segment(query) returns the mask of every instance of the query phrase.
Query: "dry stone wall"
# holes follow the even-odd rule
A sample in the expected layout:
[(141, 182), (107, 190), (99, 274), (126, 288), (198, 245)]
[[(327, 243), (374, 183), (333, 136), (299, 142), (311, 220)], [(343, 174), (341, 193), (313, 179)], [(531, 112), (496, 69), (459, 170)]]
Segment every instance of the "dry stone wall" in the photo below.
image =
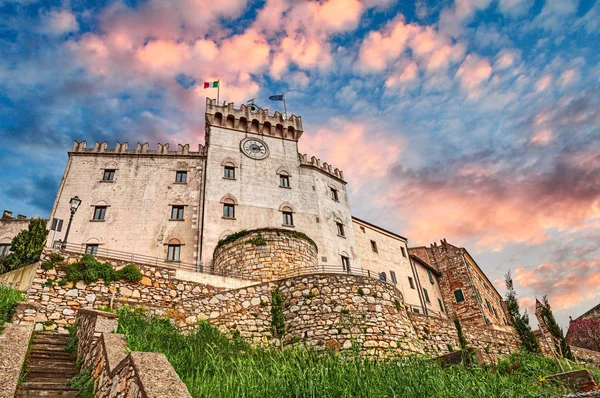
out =
[[(284, 300), (283, 312), (287, 329), (283, 339), (286, 344), (301, 344), (319, 349), (327, 347), (336, 350), (358, 349), (363, 355), (396, 356), (411, 353), (422, 353), (432, 356), (443, 354), (459, 347), (453, 321), (409, 313), (405, 310), (402, 294), (392, 285), (373, 278), (344, 274), (322, 274), (302, 275), (234, 289), (217, 288), (206, 284), (180, 280), (175, 277), (176, 270), (138, 265), (143, 277), (139, 283), (117, 281), (107, 286), (101, 281), (87, 285), (82, 282), (62, 287), (55, 283), (65, 276), (59, 268), (48, 270), (38, 269), (33, 283), (28, 292), (28, 301), (40, 303), (40, 309), (35, 317), (37, 329), (57, 329), (62, 332), (65, 325), (74, 324), (77, 311), (85, 307), (140, 305), (154, 313), (168, 317), (185, 330), (194, 329), (198, 322), (205, 320), (227, 333), (235, 333), (257, 344), (281, 344), (272, 336), (271, 293), (278, 287)], [(515, 335), (488, 328), (463, 325), (467, 339), (474, 348), (479, 348), (492, 358), (510, 353), (517, 344)], [(75, 262), (81, 256), (64, 253), (66, 262)], [(117, 267), (123, 266), (124, 262), (112, 262)]]
[[(453, 321), (448, 319), (429, 316), (413, 313), (407, 313), (420, 341), (422, 342), (425, 352), (430, 356), (435, 356), (447, 354), (460, 349), (457, 331)], [(469, 347), (480, 349), (485, 359), (491, 362), (495, 362), (498, 358), (507, 356), (519, 350), (520, 342), (516, 334), (493, 329), (490, 327), (461, 324), (463, 332), (467, 341)]]
[(268, 281), (280, 279), (298, 273), (314, 272), (317, 262), (317, 248), (307, 240), (303, 238), (293, 236), (294, 231), (289, 231), (274, 229), (258, 229), (250, 232), (245, 236), (216, 248), (214, 254), (213, 265), (216, 273), (244, 279), (260, 281)]
[(134, 352), (128, 353), (127, 342), (122, 334), (111, 333), (110, 330), (118, 325), (117, 315), (109, 313), (86, 309), (81, 309), (78, 314), (78, 357), (82, 359), (84, 366), (91, 366), (95, 382), (94, 397), (103, 398), (191, 397), (186, 387), (181, 381), (165, 356), (159, 353)]

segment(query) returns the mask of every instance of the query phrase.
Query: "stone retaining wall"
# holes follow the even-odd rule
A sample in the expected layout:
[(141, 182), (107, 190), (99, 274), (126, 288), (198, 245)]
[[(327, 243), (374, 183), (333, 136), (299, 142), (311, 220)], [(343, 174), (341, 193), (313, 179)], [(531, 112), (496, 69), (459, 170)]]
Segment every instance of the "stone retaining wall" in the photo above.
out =
[(570, 345), (572, 352), (578, 360), (585, 362), (594, 363), (592, 364), (600, 365), (600, 352), (587, 349), (574, 346)]
[(36, 307), (23, 303), (17, 303), (17, 307), (13, 319), (13, 323), (6, 324), (4, 330), (0, 336), (0, 398), (14, 398), (23, 364), (25, 360), (28, 347), (34, 327), (35, 311)]
[[(447, 354), (456, 350), (460, 349), (457, 330), (452, 320), (408, 312), (408, 315), (420, 341), (422, 342), (424, 349), (428, 355), (435, 356)], [(496, 330), (490, 327), (461, 324), (463, 332), (467, 341), (469, 347), (479, 349), (486, 360), (494, 363), (498, 358), (507, 356), (519, 350), (520, 342), (517, 335), (512, 333)]]
[(244, 279), (260, 281), (271, 281), (290, 276), (296, 273), (308, 273), (313, 271), (317, 265), (317, 248), (306, 239), (292, 236), (293, 231), (274, 229), (258, 229), (250, 232), (245, 236), (216, 248), (214, 252), (213, 265), (216, 273), (233, 276)]
[(117, 315), (100, 311), (81, 309), (78, 314), (78, 357), (82, 359), (84, 366), (92, 367), (92, 375), (95, 379), (94, 396), (102, 398), (124, 397), (128, 398), (191, 397), (186, 387), (181, 381), (165, 356), (159, 353), (133, 352), (129, 354), (124, 335), (109, 332), (118, 325)]

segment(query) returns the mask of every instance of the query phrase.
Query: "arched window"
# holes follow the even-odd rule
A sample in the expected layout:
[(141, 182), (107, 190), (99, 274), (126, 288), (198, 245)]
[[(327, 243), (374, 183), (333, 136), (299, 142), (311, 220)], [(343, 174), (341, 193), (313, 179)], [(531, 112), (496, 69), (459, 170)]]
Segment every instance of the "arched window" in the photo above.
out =
[(232, 115), (228, 115), (226, 121), (226, 127), (231, 128), (233, 128), (235, 123), (235, 117)]
[(345, 252), (341, 252), (340, 255), (343, 272), (344, 271), (348, 273), (350, 273), (351, 272), (350, 261), (349, 255)]
[(381, 272), (380, 275), (380, 280), (385, 281), (387, 280), (387, 277), (385, 272)]
[(216, 126), (221, 126), (222, 124), (222, 120), (223, 116), (220, 112), (216, 112), (214, 116), (214, 124), (218, 125)]
[(253, 132), (258, 133), (259, 131), (259, 121), (255, 119), (253, 119), (251, 123), (250, 130), (250, 132)]
[(267, 135), (271, 135), (271, 123), (267, 121), (263, 123), (263, 134)]
[(235, 219), (235, 207), (237, 204), (236, 200), (232, 195), (228, 194), (222, 198), (220, 202), (223, 204), (223, 216), (221, 217), (228, 219)]
[(248, 123), (247, 118), (243, 117), (240, 117), (239, 122), (239, 129), (246, 131), (248, 127)]
[(287, 130), (287, 134), (288, 138), (294, 139), (295, 137), (295, 131), (294, 127), (290, 126), (289, 126)]
[(285, 206), (281, 208), (283, 222), (283, 226), (293, 226), (293, 212), (292, 208), (288, 206)]

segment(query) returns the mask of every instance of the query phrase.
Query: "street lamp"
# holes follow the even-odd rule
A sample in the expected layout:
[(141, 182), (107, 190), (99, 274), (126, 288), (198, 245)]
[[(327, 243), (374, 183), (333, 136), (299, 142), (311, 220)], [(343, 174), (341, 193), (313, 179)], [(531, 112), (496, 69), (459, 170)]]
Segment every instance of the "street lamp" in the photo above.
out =
[(81, 199), (78, 198), (78, 196), (74, 196), (76, 197), (71, 198), (69, 203), (70, 207), (70, 216), (69, 221), (63, 242), (62, 243), (61, 247), (63, 250), (66, 249), (67, 244), (67, 240), (74, 215), (81, 203)]

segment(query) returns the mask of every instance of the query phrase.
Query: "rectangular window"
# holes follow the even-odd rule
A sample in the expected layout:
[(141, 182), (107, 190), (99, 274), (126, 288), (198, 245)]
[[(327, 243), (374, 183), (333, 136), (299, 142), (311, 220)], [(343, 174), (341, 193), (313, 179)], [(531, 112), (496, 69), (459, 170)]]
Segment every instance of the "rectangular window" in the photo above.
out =
[(235, 208), (234, 204), (229, 204), (225, 203), (223, 209), (223, 217), (226, 218), (235, 218)]
[(490, 303), (487, 299), (485, 299), (486, 305), (489, 311), (492, 312), (492, 307)]
[(98, 244), (88, 244), (87, 243), (85, 252), (86, 254), (97, 255), (98, 250), (99, 246)]
[(283, 213), (282, 211), (283, 225), (289, 226), (293, 226), (293, 219), (292, 212), (290, 212), (284, 211)]
[(440, 298), (436, 299), (438, 300), (438, 302), (440, 309), (442, 313), (446, 313), (445, 312), (443, 305), (443, 304)]
[(365, 228), (362, 226), (360, 226), (360, 228), (361, 232), (366, 233)]
[(428, 293), (428, 291), (424, 288), (423, 287), (423, 291), (425, 298), (426, 302), (429, 303), (430, 303), (430, 299)]
[(224, 178), (229, 179), (235, 179), (235, 167), (231, 166), (225, 166), (224, 169)]
[(289, 176), (285, 175), (280, 175), (280, 187), (288, 188), (290, 187)]
[(479, 290), (476, 288), (475, 287), (476, 296), (478, 301), (481, 302), (482, 300)]
[(187, 181), (187, 171), (176, 171), (176, 183), (186, 183)]
[(336, 222), (337, 228), (337, 232), (339, 236), (345, 236), (345, 233), (343, 224), (341, 223)]
[(412, 277), (408, 277), (409, 283), (411, 289), (415, 289), (415, 287), (414, 282)]
[(174, 220), (183, 220), (184, 218), (184, 206), (179, 205), (175, 206), (176, 205), (172, 206), (171, 219)]
[(459, 290), (455, 290), (454, 293), (455, 299), (457, 303), (463, 302), (465, 300), (464, 297), (463, 293), (461, 289), (457, 289)]
[(430, 283), (433, 284), (435, 283), (435, 280), (434, 280), (432, 272), (428, 269), (427, 270), (427, 271)]
[(349, 258), (345, 256), (341, 256), (341, 259), (343, 270), (347, 272), (350, 272), (350, 262)]
[(330, 188), (331, 194), (332, 201), (333, 200), (337, 202), (339, 201), (338, 190), (334, 188)]
[(484, 315), (485, 324), (489, 324), (489, 318), (488, 320), (487, 316)]
[(416, 313), (420, 313), (419, 309), (415, 308), (413, 308), (413, 312)]
[(492, 309), (494, 313), (495, 317), (499, 319), (498, 314), (495, 307), (492, 307)]
[(105, 218), (107, 207), (105, 206), (95, 206), (94, 210), (94, 214), (93, 219), (96, 220), (105, 220)]
[(406, 252), (404, 247), (401, 247), (401, 250), (402, 256), (406, 258)]
[(378, 253), (378, 250), (377, 245), (375, 241), (371, 240), (370, 243), (371, 241), (371, 247), (373, 252)]
[(180, 245), (168, 245), (167, 261), (179, 261), (180, 259)]
[(390, 270), (390, 277), (392, 281), (392, 282), (395, 286), (397, 284), (397, 280), (396, 277), (395, 272)]
[(1, 244), (0, 247), (0, 257), (5, 256), (9, 254), (9, 249), (10, 251), (11, 244)]
[(115, 170), (113, 169), (106, 169), (104, 170), (103, 179), (101, 180), (106, 181), (112, 181), (114, 180)]

